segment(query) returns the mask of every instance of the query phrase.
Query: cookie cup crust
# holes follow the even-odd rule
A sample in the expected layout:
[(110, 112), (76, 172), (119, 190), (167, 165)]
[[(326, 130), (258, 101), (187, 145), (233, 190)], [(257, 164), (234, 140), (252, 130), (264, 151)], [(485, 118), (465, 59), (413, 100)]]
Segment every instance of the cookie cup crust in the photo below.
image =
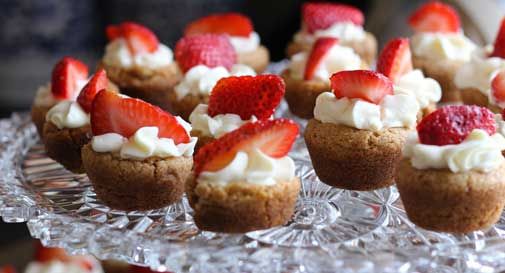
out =
[(161, 208), (178, 201), (183, 195), (185, 182), (191, 172), (193, 161), (192, 157), (172, 157), (166, 158), (152, 157), (142, 160), (132, 160), (119, 158), (119, 156), (111, 153), (100, 153), (96, 152), (92, 149), (91, 144), (87, 144), (82, 149), (82, 158), (84, 167), (89, 178), (99, 199), (111, 208), (130, 211), (135, 210), (147, 210)]
[(226, 185), (222, 185), (206, 182), (197, 182), (194, 176), (191, 176), (186, 183), (186, 193), (190, 204), (194, 211), (194, 220), (199, 229), (216, 232), (241, 233), (274, 227), (287, 223), (293, 214), (300, 187), (300, 180), (296, 177), (291, 181), (282, 181), (270, 186), (261, 185), (257, 185), (245, 182), (233, 182)]
[(464, 89), (460, 89), (461, 94), (463, 103), (469, 105), (475, 105), (479, 106), (486, 107), (495, 113), (501, 113), (501, 109), (498, 106), (490, 104), (488, 97), (482, 93), (479, 89), (475, 88), (462, 88)]
[(38, 134), (41, 140), (43, 139), (44, 124), (46, 119), (46, 116), (47, 112), (55, 105), (48, 106), (44, 106), (33, 104), (31, 108), (31, 118), (36, 128)]
[(174, 92), (170, 92), (169, 96), (171, 112), (174, 114), (179, 116), (188, 122), (190, 115), (196, 107), (200, 104), (208, 104), (209, 95), (200, 94), (196, 95), (192, 94), (188, 94), (179, 100), (176, 95), (175, 90)]
[(265, 46), (261, 45), (255, 50), (249, 52), (237, 53), (237, 63), (247, 65), (254, 69), (257, 74), (261, 73), (265, 71), (269, 64), (270, 60), (270, 55), (268, 50)]
[(84, 173), (84, 169), (82, 165), (81, 154), (81, 148), (91, 140), (91, 129), (90, 125), (76, 128), (64, 128), (60, 129), (51, 122), (46, 121), (44, 124), (43, 135), (43, 141), (47, 155), (51, 158), (59, 163), (72, 172), (77, 173)]
[(331, 186), (349, 190), (369, 191), (393, 185), (397, 166), (402, 156), (402, 151), (408, 130), (403, 128), (392, 128), (377, 132), (356, 129), (348, 126), (329, 123), (324, 123), (312, 118), (308, 123), (304, 136), (311, 160), (315, 171), (321, 181)]
[(195, 130), (193, 129), (190, 133), (191, 136), (193, 137), (197, 137), (198, 139), (197, 143), (195, 147), (194, 154), (196, 154), (199, 149), (209, 143), (215, 140), (215, 138), (211, 136), (205, 135), (199, 130)]
[(433, 169), (419, 170), (414, 168), (409, 159), (403, 159), (400, 164), (396, 183), (405, 209), (410, 220), (417, 225), (428, 230), (457, 233), (465, 233), (490, 227), (499, 220), (505, 201), (505, 164), (488, 173), (473, 171), (461, 173), (454, 173), (447, 169)]

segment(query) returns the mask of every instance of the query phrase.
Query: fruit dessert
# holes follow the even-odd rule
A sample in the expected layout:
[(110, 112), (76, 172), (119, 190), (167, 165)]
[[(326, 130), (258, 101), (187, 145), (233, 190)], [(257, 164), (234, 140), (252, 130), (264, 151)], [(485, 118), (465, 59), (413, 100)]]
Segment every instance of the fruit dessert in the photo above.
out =
[(251, 19), (242, 14), (232, 12), (230, 13), (226, 13), (212, 14), (194, 21), (187, 25), (184, 32), (185, 36), (208, 33), (221, 34), (227, 34), (233, 47), (237, 54), (237, 63), (244, 64), (252, 68), (258, 73), (263, 72), (267, 67), (270, 61), (268, 48), (260, 44), (260, 37), (256, 31), (255, 33)]
[(139, 99), (125, 97), (102, 89), (96, 96), (93, 102), (90, 117), (93, 137), (90, 142), (82, 148), (82, 157), (83, 165), (99, 199), (112, 208), (124, 210), (146, 210), (160, 208), (179, 200), (183, 194), (185, 181), (190, 174), (193, 164), (192, 154), (197, 139), (190, 137), (191, 126), (179, 117), (175, 117), (159, 108)]
[(505, 108), (505, 81), (504, 74), (499, 72), (505, 70), (505, 18), (502, 20), (500, 28), (495, 40), (494, 45), (489, 45), (485, 47), (475, 50), (472, 55), (470, 61), (461, 66), (456, 73), (454, 80), (456, 86), (460, 91), (464, 104), (485, 106), (495, 112), (501, 112), (501, 109)]
[(436, 110), (436, 104), (441, 98), (442, 91), (438, 82), (431, 78), (425, 77), (422, 71), (418, 69), (413, 69), (412, 60), (412, 56), (408, 39), (402, 38), (397, 38), (388, 42), (379, 56), (377, 64), (377, 71), (388, 77), (394, 83), (394, 94), (402, 94), (411, 95), (415, 97), (420, 108), (418, 116), (419, 121), (426, 115)]
[(397, 166), (402, 157), (402, 150), (408, 131), (415, 127), (419, 106), (413, 95), (393, 94), (393, 83), (385, 76), (377, 72), (365, 70), (336, 72), (331, 78), (331, 85), (333, 92), (325, 92), (318, 96), (314, 110), (314, 118), (309, 121), (304, 135), (309, 154), (315, 171), (321, 181), (333, 187), (351, 190), (373, 190), (392, 185)]
[(455, 73), (461, 65), (470, 60), (471, 54), (476, 48), (476, 45), (464, 35), (457, 11), (450, 6), (437, 1), (430, 1), (417, 9), (408, 19), (408, 23), (415, 33), (411, 40), (414, 67), (423, 71), (425, 75), (438, 81), (442, 88), (442, 102), (461, 102), (461, 95), (454, 83), (454, 79)]
[(255, 75), (254, 71), (251, 67), (241, 64), (236, 64), (236, 53), (227, 35), (221, 34), (195, 34), (181, 39), (177, 42), (175, 52), (175, 58), (181, 70), (184, 74), (180, 83), (176, 85), (170, 99), (172, 111), (186, 120), (198, 104), (208, 102), (210, 92), (219, 79), (230, 76)]
[(292, 56), (287, 68), (282, 74), (286, 84), (286, 93), (285, 97), (291, 112), (297, 116), (303, 118), (308, 119), (313, 117), (313, 111), (317, 96), (322, 93), (330, 89), (330, 83), (329, 79), (332, 74), (339, 71), (348, 70), (365, 69), (368, 65), (356, 54), (352, 48), (340, 45), (338, 38), (324, 37), (316, 40), (310, 52), (300, 52)]
[(282, 99), (285, 91), (285, 85), (283, 81), (279, 76), (266, 74), (255, 76), (235, 76), (224, 78), (218, 81), (214, 87), (210, 96), (208, 104), (199, 104), (191, 114), (189, 118), (192, 128), (191, 135), (198, 138), (196, 150), (211, 141), (225, 134), (238, 128), (248, 122), (252, 122), (271, 118)]
[(190, 204), (194, 210), (194, 220), (199, 229), (217, 232), (239, 233), (268, 228), (285, 224), (290, 218), (293, 213), (300, 186), (300, 179), (294, 175), (295, 167), (293, 160), (287, 156), (298, 134), (298, 127), (293, 121), (285, 119), (268, 119), (248, 123), (233, 131), (226, 134), (204, 146), (198, 151), (195, 157), (195, 167), (193, 176), (188, 179), (186, 186), (186, 191)]
[(38, 133), (41, 138), (43, 137), (43, 128), (47, 112), (60, 101), (69, 100), (75, 100), (83, 86), (87, 83), (88, 75), (88, 68), (85, 64), (78, 60), (70, 57), (64, 57), (55, 65), (52, 71), (51, 82), (38, 88), (31, 110), (31, 118), (36, 127)]
[(417, 127), (417, 132), (412, 132), (408, 139), (404, 152), (404, 158), (399, 167), (396, 181), (404, 207), (410, 220), (417, 225), (423, 228), (436, 231), (459, 233), (465, 233), (489, 227), (499, 220), (505, 201), (505, 159), (501, 153), (505, 148), (505, 138), (497, 132), (496, 124), (493, 113), (484, 107), (466, 106), (446, 106), (425, 117)]
[(289, 57), (301, 51), (309, 51), (313, 44), (318, 38), (325, 37), (330, 37), (337, 38), (343, 46), (351, 47), (368, 65), (372, 65), (377, 53), (377, 42), (374, 36), (363, 29), (364, 19), (363, 13), (358, 9), (348, 5), (325, 2), (313, 3), (305, 3), (302, 7), (302, 17), (301, 30), (295, 34), (292, 42), (288, 45), (287, 54)]
[(78, 95), (76, 101), (66, 100), (60, 102), (54, 106), (47, 112), (43, 129), (43, 141), (47, 155), (64, 166), (67, 169), (75, 173), (84, 173), (81, 157), (81, 148), (90, 141), (91, 136), (90, 119), (89, 115), (94, 97), (99, 91), (108, 87), (108, 79), (105, 70), (99, 69), (91, 78)]
[(173, 91), (173, 87), (178, 83), (181, 77), (176, 64), (173, 59), (173, 53), (171, 49), (158, 41), (158, 39), (154, 33), (146, 27), (133, 22), (124, 22), (117, 25), (109, 25), (106, 29), (106, 34), (109, 41), (100, 65), (107, 71), (109, 77), (120, 89), (124, 93), (129, 96), (139, 98), (156, 105), (164, 109), (169, 110), (169, 93)]

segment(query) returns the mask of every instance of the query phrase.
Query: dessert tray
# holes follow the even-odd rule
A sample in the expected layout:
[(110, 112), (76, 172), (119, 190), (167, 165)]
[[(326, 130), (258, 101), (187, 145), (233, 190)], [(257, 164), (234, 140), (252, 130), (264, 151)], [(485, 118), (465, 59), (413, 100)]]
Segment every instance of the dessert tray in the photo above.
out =
[[(41, 240), (44, 245), (65, 248), (72, 254), (92, 254), (101, 259), (115, 259), (135, 264), (150, 266), (153, 270), (179, 272), (273, 272), (331, 272), (360, 273), (383, 272), (419, 273), (438, 272), (470, 272), (489, 273), (505, 271), (505, 214), (492, 229), (460, 235), (431, 232), (417, 227), (408, 220), (395, 187), (371, 192), (355, 192), (332, 188), (320, 182), (315, 174), (302, 138), (298, 139), (291, 154), (297, 166), (297, 174), (302, 180), (302, 188), (295, 213), (289, 223), (282, 227), (242, 234), (225, 234), (199, 231), (192, 221), (192, 212), (185, 198), (178, 203), (162, 209), (143, 212), (127, 212), (109, 209), (97, 199), (86, 176), (72, 174), (47, 157), (27, 113), (14, 113), (11, 118), (0, 121), (0, 215), (5, 222), (26, 222), (32, 236)], [(304, 122), (291, 116), (284, 102), (276, 114), (294, 119), (303, 127)]]

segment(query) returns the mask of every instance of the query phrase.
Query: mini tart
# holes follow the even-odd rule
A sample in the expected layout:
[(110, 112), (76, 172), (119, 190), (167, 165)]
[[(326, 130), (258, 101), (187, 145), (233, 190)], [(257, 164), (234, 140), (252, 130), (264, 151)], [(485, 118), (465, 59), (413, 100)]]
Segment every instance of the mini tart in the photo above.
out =
[(278, 182), (274, 185), (269, 186), (257, 185), (245, 182), (234, 182), (225, 186), (217, 185), (213, 183), (205, 182), (197, 182), (193, 176), (188, 179), (186, 186), (186, 192), (190, 204), (194, 211), (193, 217), (198, 228), (209, 231), (233, 233), (242, 233), (256, 230), (265, 229), (285, 224), (292, 216), (300, 188), (300, 180), (296, 177), (291, 181)]
[(402, 156), (402, 151), (408, 130), (403, 128), (392, 128), (377, 132), (357, 129), (343, 125), (339, 125), (331, 123), (324, 123), (312, 118), (308, 123), (304, 136), (314, 169), (320, 180), (328, 185), (349, 190), (373, 190), (393, 185), (397, 166)]
[(173, 89), (175, 85), (179, 82), (182, 76), (175, 62), (171, 63), (170, 65), (153, 70), (136, 66), (129, 69), (108, 65), (103, 62), (99, 65), (106, 70), (108, 78), (119, 87), (122, 93), (132, 97), (139, 98), (166, 110), (170, 111), (170, 94), (174, 92)]
[(190, 134), (193, 137), (197, 137), (198, 139), (197, 143), (194, 150), (194, 154), (196, 154), (199, 149), (209, 143), (215, 140), (216, 139), (212, 136), (205, 135), (199, 130), (197, 130), (193, 129)]
[(81, 148), (91, 140), (91, 127), (88, 125), (77, 128), (67, 128), (59, 129), (57, 126), (50, 122), (46, 121), (43, 128), (43, 144), (44, 142), (46, 152), (48, 156), (62, 165), (67, 169), (75, 173), (84, 173), (81, 157)]
[(255, 70), (255, 72), (259, 74), (265, 71), (269, 64), (270, 60), (269, 52), (267, 48), (263, 45), (259, 45), (257, 49), (253, 51), (249, 52), (237, 53), (237, 63), (246, 65), (250, 67)]
[(479, 89), (471, 87), (467, 88), (460, 89), (460, 91), (463, 103), (469, 105), (475, 105), (479, 106), (486, 107), (495, 113), (501, 113), (501, 109), (497, 106), (490, 103), (488, 97), (482, 93)]
[[(373, 64), (377, 54), (377, 41), (373, 34), (366, 32), (364, 40), (350, 41), (339, 41), (340, 45), (349, 47), (353, 49), (360, 57), (363, 60), (369, 65)], [(310, 51), (312, 44), (299, 43), (292, 40), (288, 45), (286, 52), (287, 57), (289, 58), (299, 52), (304, 51)]]
[(130, 211), (135, 210), (147, 210), (161, 208), (177, 201), (181, 198), (184, 191), (185, 182), (190, 174), (193, 163), (192, 157), (173, 157), (165, 158), (151, 157), (141, 161), (124, 159), (113, 153), (100, 153), (96, 152), (92, 149), (91, 144), (87, 144), (82, 149), (82, 158), (84, 167), (89, 178), (93, 186), (98, 198), (111, 208)]
[(464, 233), (489, 227), (499, 220), (505, 201), (505, 184), (502, 179), (505, 175), (505, 164), (488, 173), (473, 171), (462, 173), (454, 173), (447, 169), (435, 169), (419, 170), (414, 168), (409, 159), (405, 159), (400, 163), (396, 183), (404, 206), (410, 220), (420, 227), (435, 231), (459, 233)]

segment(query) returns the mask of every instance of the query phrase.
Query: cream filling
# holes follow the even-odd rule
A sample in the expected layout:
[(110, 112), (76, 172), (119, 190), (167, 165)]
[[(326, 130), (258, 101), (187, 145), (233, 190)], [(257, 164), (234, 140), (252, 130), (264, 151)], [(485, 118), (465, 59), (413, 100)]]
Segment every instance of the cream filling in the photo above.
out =
[(257, 32), (251, 32), (249, 36), (248, 37), (236, 36), (230, 36), (230, 41), (232, 45), (237, 53), (245, 53), (254, 51), (259, 47), (260, 43), (260, 38)]
[(110, 42), (106, 47), (106, 51), (103, 60), (104, 63), (111, 66), (126, 68), (130, 68), (135, 66), (144, 67), (151, 69), (155, 69), (161, 67), (170, 65), (173, 61), (173, 53), (171, 49), (163, 44), (159, 44), (158, 49), (154, 52), (145, 52), (134, 55), (132, 55), (125, 40), (121, 38), (119, 38)]
[(87, 114), (77, 102), (65, 100), (58, 103), (49, 110), (46, 115), (46, 120), (52, 123), (58, 127), (58, 129), (69, 128), (77, 128), (82, 127), (90, 123), (90, 119), (89, 114)]
[(411, 47), (415, 56), (425, 57), (431, 59), (440, 60), (470, 61), (471, 53), (477, 48), (476, 45), (461, 32), (457, 33), (430, 33), (426, 32), (424, 33), (418, 33), (413, 36), (411, 40)]
[(208, 105), (204, 104), (199, 104), (193, 111), (189, 117), (189, 120), (193, 129), (200, 131), (203, 135), (210, 136), (217, 138), (240, 127), (244, 124), (248, 122), (252, 122), (257, 121), (257, 117), (253, 116), (248, 120), (242, 120), (240, 116), (236, 114), (222, 114), (216, 115), (212, 118), (208, 113)]
[(424, 76), (421, 70), (415, 69), (400, 77), (400, 78), (394, 86), (394, 94), (402, 94), (411, 95), (415, 97), (421, 109), (422, 108), (427, 108), (430, 104), (437, 103), (441, 98), (441, 87), (439, 83), (435, 80)]
[(362, 26), (357, 25), (350, 22), (338, 22), (325, 29), (316, 30), (313, 34), (309, 33), (304, 29), (301, 30), (295, 34), (294, 39), (295, 42), (303, 44), (311, 44), (315, 42), (318, 38), (325, 37), (332, 37), (337, 38), (341, 41), (361, 41), (365, 39), (366, 33)]

